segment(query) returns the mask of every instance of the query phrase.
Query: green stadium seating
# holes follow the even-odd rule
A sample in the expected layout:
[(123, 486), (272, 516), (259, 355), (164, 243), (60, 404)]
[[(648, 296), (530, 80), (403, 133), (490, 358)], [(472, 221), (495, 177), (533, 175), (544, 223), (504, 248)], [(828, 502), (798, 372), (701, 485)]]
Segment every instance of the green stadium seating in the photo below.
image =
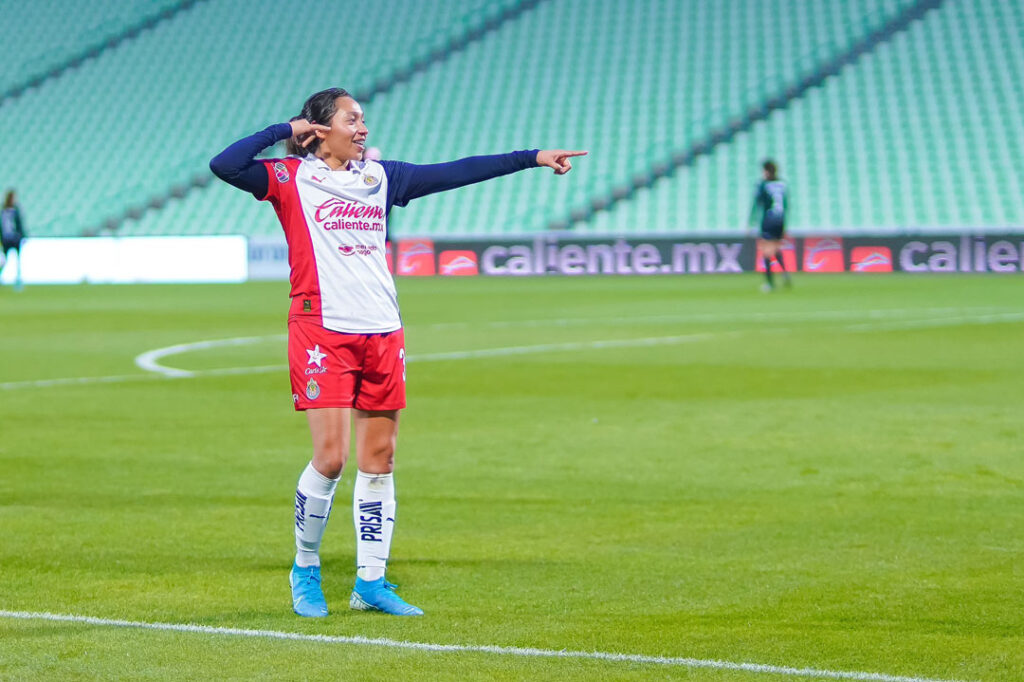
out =
[[(4, 141), (8, 157), (16, 159), (17, 176), (4, 175), (3, 183), (17, 187), (34, 235), (78, 235), (101, 227), (105, 219), (186, 182), (205, 170), (210, 157), (231, 140), (297, 113), (306, 97), (315, 90), (339, 84), (355, 91), (370, 89), (376, 81), (444, 46), (453, 37), (481, 24), (515, 3), (511, 0), (469, 0), (457, 3), (425, 3), (418, 0), (393, 0), (381, 5), (360, 5), (357, 11), (323, 0), (295, 5), (274, 0), (207, 0), (106, 51), (95, 58), (0, 106), (0, 128), (23, 131), (27, 122), (59, 122), (60, 149), (42, 151), (39, 135), (25, 134)], [(62, 187), (59, 200), (55, 200), (51, 177), (55, 156), (63, 168), (75, 168), (78, 178)], [(369, 43), (365, 36), (381, 36)]]
[[(32, 235), (77, 235), (103, 229), (110, 218), (188, 185), (226, 143), (294, 114), (310, 91), (337, 84), (362, 93), (399, 74), (393, 86), (365, 103), (371, 143), (382, 148), (386, 157), (424, 163), (522, 148), (561, 146), (591, 150), (569, 178), (551, 178), (547, 171), (528, 172), (424, 199), (393, 213), (393, 235), (513, 235), (541, 231), (636, 179), (653, 176), (666, 159), (814, 70), (913, 4), (912, 0), (716, 0), (548, 0), (499, 25), (462, 49), (414, 73), (407, 66), (488, 23), (518, 0), (472, 0), (456, 3), (403, 0), (360, 7), (358, 31), (349, 16), (323, 0), (288, 14), (273, 0), (207, 0), (0, 107), (0, 126), (16, 130), (42, 110), (60, 122), (59, 149), (41, 152), (39, 138), (24, 134), (4, 142), (10, 163), (0, 182), (18, 187)], [(1024, 4), (979, 0), (971, 3), (946, 3), (818, 86), (689, 165), (573, 225), (581, 234), (737, 232), (744, 225), (761, 158), (776, 156), (793, 188), (791, 227), (796, 232), (908, 230), (963, 226), (1021, 227), (1024, 210), (1020, 165), (1024, 140), (1024, 50), (1019, 39)], [(110, 226), (119, 234), (276, 234), (274, 211), (221, 182), (212, 182)], [(54, 161), (78, 171), (55, 202), (51, 173)], [(341, 47), (349, 34), (358, 48), (338, 48), (338, 57), (322, 58), (322, 35), (338, 35)], [(313, 36), (309, 16), (319, 18)]]
[[(537, 231), (637, 174), (648, 174), (653, 161), (702, 133), (715, 122), (712, 111), (721, 111), (720, 118), (734, 115), (759, 100), (767, 87), (794, 79), (800, 73), (801, 55), (814, 55), (815, 45), (840, 50), (908, 3), (904, 2), (847, 3), (648, 0), (644, 2), (568, 0), (543, 4), (523, 19), (374, 102), (370, 112), (385, 139), (378, 140), (387, 155), (420, 162), (519, 148), (560, 146), (589, 149), (592, 157), (577, 162), (578, 175), (571, 181), (554, 181), (543, 173), (528, 173), (421, 200), (414, 214), (396, 232), (424, 232), (438, 236), (496, 232), (508, 234)], [(441, 107), (438, 120), (409, 120), (408, 112)]]
[(775, 156), (792, 187), (792, 211), (788, 222), (792, 232), (902, 232), (947, 229), (1024, 227), (1024, 174), (1020, 166), (1024, 144), (1024, 120), (1015, 114), (1024, 104), (1024, 56), (1018, 27), (1024, 26), (1024, 5), (983, 0), (972, 3), (948, 3), (818, 88), (694, 165), (656, 183), (652, 188), (575, 228), (586, 233), (653, 231), (735, 232), (745, 224), (761, 159)]
[(100, 2), (68, 2), (64, 0), (0, 0), (0, 14), (4, 28), (3, 46), (4, 56), (0, 61), (0, 94), (22, 84), (29, 79), (43, 74), (62, 65), (70, 59), (117, 36), (132, 26), (178, 4), (181, 0), (104, 0)]

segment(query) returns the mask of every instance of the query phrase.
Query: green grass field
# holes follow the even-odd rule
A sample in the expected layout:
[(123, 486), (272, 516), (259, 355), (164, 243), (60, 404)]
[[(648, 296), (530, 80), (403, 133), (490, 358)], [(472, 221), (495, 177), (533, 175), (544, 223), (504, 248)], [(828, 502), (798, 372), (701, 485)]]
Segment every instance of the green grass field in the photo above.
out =
[[(347, 610), (355, 556), (349, 504), (353, 471), (346, 472), (324, 546), (325, 587), (332, 615), (313, 622), (292, 615), (287, 584), (291, 555), (294, 482), (310, 455), (305, 420), (294, 412), (283, 363), (287, 287), (283, 282), (227, 286), (89, 286), (0, 290), (0, 680), (97, 679), (667, 679), (747, 681), (818, 678), (844, 671), (947, 680), (1024, 680), (1024, 279), (1017, 277), (844, 276), (803, 277), (793, 291), (761, 296), (754, 277), (471, 279), (408, 279), (398, 282), (407, 326), (409, 393), (397, 458), (398, 519), (389, 576), (427, 617), (402, 619)], [(819, 669), (823, 675), (699, 667), (683, 664), (414, 649), (15, 618), (11, 612), (72, 614), (106, 619), (388, 639), (409, 642), (625, 653)], [(159, 361), (196, 375), (171, 380), (135, 367), (136, 355), (165, 346), (236, 337), (262, 337), (246, 345), (186, 351)], [(42, 381), (80, 377), (104, 378), (77, 383)]]

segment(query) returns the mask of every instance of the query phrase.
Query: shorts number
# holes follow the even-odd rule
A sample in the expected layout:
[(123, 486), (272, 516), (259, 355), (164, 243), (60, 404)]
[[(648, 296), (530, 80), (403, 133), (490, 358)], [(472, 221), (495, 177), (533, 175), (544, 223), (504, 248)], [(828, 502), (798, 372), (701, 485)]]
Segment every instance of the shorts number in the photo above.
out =
[(406, 382), (406, 362), (405, 351), (403, 347), (399, 352), (399, 358), (401, 361), (403, 366), (403, 370), (402, 374), (403, 382)]

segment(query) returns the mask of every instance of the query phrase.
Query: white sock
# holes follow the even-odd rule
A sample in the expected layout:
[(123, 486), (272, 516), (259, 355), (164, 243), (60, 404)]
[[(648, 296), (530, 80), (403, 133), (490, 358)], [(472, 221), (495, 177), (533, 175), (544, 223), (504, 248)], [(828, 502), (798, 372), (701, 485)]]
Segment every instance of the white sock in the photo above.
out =
[(396, 506), (393, 474), (370, 474), (359, 471), (356, 478), (353, 496), (353, 513), (357, 544), (357, 574), (360, 579), (371, 581), (383, 577), (389, 555), (393, 531)]
[(339, 479), (331, 479), (315, 471), (311, 461), (303, 471), (298, 482), (295, 499), (295, 512), (296, 564), (301, 567), (320, 566), (319, 549), (330, 512), (335, 489)]

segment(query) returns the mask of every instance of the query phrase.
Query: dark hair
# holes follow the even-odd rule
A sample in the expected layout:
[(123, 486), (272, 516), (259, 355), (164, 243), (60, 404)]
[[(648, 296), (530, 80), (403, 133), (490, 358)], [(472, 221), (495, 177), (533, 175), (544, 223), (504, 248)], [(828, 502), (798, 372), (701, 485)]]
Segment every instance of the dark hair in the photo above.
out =
[(6, 194), (5, 199), (3, 204), (3, 208), (5, 209), (14, 207), (16, 203), (15, 198), (15, 190), (9, 189)]
[(768, 159), (763, 162), (763, 169), (767, 174), (769, 179), (773, 180), (777, 179), (777, 165), (772, 159)]
[[(329, 125), (337, 110), (336, 100), (340, 97), (352, 97), (345, 89), (334, 87), (315, 93), (306, 100), (299, 115), (292, 118), (291, 121), (302, 119), (322, 125)], [(286, 149), (289, 155), (305, 156), (310, 153), (315, 153), (319, 148), (320, 140), (316, 138), (305, 147), (301, 146), (293, 137), (286, 141)]]

